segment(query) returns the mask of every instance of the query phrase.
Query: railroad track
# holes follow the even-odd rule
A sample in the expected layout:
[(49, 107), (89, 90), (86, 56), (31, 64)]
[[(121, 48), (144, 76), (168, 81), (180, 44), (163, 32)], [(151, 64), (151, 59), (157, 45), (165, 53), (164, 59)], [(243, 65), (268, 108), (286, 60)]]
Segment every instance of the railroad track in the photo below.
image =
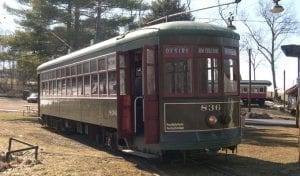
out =
[[(158, 168), (157, 168), (155, 164), (152, 164), (150, 160), (146, 159), (140, 157), (127, 154), (124, 154), (123, 152), (122, 156), (128, 160), (135, 163), (136, 164), (142, 169), (152, 173), (153, 175), (154, 176), (171, 176), (160, 169)], [(156, 162), (159, 162), (157, 159)]]
[(205, 166), (211, 170), (212, 170), (219, 173), (223, 174), (223, 176), (242, 176), (235, 173), (235, 172), (228, 168), (223, 167), (214, 165), (214, 164), (208, 162), (203, 164), (205, 165)]
[[(213, 164), (211, 160), (206, 160), (202, 158), (192, 158), (188, 157), (186, 162), (183, 162), (183, 160), (178, 158), (173, 158), (172, 160), (168, 160), (168, 163), (174, 167), (174, 166), (181, 171), (183, 171), (179, 168), (184, 168), (186, 164), (187, 165), (193, 165), (197, 167), (201, 167), (201, 171), (203, 169), (208, 170), (210, 175), (234, 176), (243, 176), (239, 174), (238, 174), (232, 169), (224, 166)], [(137, 164), (138, 166), (144, 170), (146, 170), (156, 176), (162, 175), (165, 176), (169, 176), (171, 175), (158, 167), (160, 166), (156, 163), (158, 162), (162, 162), (158, 160), (154, 160), (152, 164), (152, 160), (145, 159), (140, 157), (129, 155), (123, 155), (125, 154), (121, 155), (128, 160), (132, 162)], [(199, 170), (196, 169), (195, 171), (199, 171)]]

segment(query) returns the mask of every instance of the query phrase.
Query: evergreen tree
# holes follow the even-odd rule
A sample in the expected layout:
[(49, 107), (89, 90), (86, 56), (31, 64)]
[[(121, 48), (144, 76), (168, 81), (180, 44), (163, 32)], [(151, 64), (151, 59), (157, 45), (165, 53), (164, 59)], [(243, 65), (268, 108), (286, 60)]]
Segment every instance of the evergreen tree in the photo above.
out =
[[(125, 0), (121, 1), (115, 0), (17, 0), (24, 7), (20, 9), (6, 6), (7, 11), (19, 17), (19, 23), (23, 30), (17, 31), (10, 40), (6, 40), (1, 43), (10, 46), (13, 51), (18, 51), (20, 64), (20, 70), (25, 74), (35, 72), (37, 66), (51, 58), (60, 56), (66, 54), (70, 50), (76, 50), (90, 45), (90, 40), (95, 38), (95, 34), (97, 34), (97, 41), (101, 41), (117, 35), (121, 26), (123, 26), (134, 21), (139, 13), (145, 9), (146, 5), (140, 0)], [(31, 78), (35, 79), (34, 74), (30, 74)], [(96, 13), (100, 10), (101, 13)], [(29, 57), (33, 59), (28, 60)], [(25, 79), (32, 79), (27, 77)], [(20, 63), (24, 60), (23, 64)]]
[[(144, 24), (151, 22), (151, 24), (159, 23), (167, 21), (182, 21), (187, 20), (192, 21), (195, 19), (194, 18), (190, 13), (186, 13), (172, 17), (168, 18), (169, 15), (181, 12), (185, 12), (189, 9), (188, 8), (184, 3), (182, 6), (181, 1), (182, 0), (155, 0), (157, 1), (152, 1), (150, 8), (150, 14), (149, 14), (143, 19), (143, 23), (146, 23)], [(166, 17), (162, 20), (156, 21), (152, 23), (151, 21), (161, 18), (164, 17)]]

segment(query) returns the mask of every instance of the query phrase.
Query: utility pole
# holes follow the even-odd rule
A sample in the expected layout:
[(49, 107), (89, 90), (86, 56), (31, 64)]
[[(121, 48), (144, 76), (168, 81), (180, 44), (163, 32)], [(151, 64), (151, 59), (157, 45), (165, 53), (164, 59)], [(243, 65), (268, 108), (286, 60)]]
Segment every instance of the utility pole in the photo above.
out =
[(283, 98), (284, 107), (284, 111), (285, 111), (286, 105), (286, 100), (285, 102), (286, 94), (285, 93), (286, 87), (285, 83), (286, 85), (286, 78), (285, 69), (284, 71), (284, 76), (283, 74), (284, 78), (284, 85), (283, 83), (284, 87), (284, 91)]
[(249, 58), (249, 78), (248, 93), (248, 112), (251, 112), (251, 49), (248, 50)]

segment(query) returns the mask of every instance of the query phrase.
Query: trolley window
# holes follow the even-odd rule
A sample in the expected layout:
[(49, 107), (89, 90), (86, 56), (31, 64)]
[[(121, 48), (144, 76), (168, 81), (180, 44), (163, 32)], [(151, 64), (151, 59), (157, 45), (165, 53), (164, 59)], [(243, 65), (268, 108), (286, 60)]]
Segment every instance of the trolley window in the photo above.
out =
[(83, 77), (81, 76), (80, 75), (77, 79), (77, 90), (78, 94), (76, 95), (80, 96), (83, 95)]
[(84, 95), (87, 96), (91, 95), (90, 79), (90, 75), (86, 75), (85, 77), (84, 75)]
[(117, 93), (116, 80), (116, 71), (110, 71), (112, 72), (108, 72), (108, 87), (109, 93), (110, 95), (115, 94)]
[(53, 95), (53, 87), (52, 80), (50, 80), (49, 83), (49, 96)]
[(127, 86), (126, 76), (128, 76), (126, 70), (127, 69), (126, 66), (126, 59), (124, 55), (120, 54), (118, 55), (119, 61), (119, 79), (120, 79), (119, 83), (120, 91), (120, 95), (126, 95), (128, 93)]
[(90, 72), (94, 72), (97, 71), (97, 60), (93, 59), (95, 60), (91, 60), (90, 63)]
[(107, 82), (106, 72), (102, 73), (99, 73), (99, 94), (102, 95), (106, 95), (107, 93), (107, 86), (106, 82)]
[(71, 74), (72, 76), (76, 75), (76, 66), (73, 65), (71, 68)]
[(65, 77), (66, 76), (66, 72), (65, 67), (63, 68), (61, 68), (61, 77)]
[(154, 95), (156, 91), (155, 74), (156, 76), (155, 69), (155, 53), (153, 49), (148, 49), (146, 50), (147, 58), (147, 79), (147, 95)]
[(67, 78), (66, 89), (67, 87), (67, 95), (70, 96), (72, 95), (72, 82), (71, 78)]
[(189, 46), (182, 46), (168, 45), (163, 47), (164, 51), (163, 50), (164, 58), (164, 75), (165, 79), (164, 90), (166, 96), (192, 96), (193, 78), (192, 74), (193, 48)]
[(78, 64), (77, 67), (77, 74), (82, 74), (82, 64)]
[(237, 54), (237, 50), (233, 48), (226, 48), (225, 46), (224, 51), (223, 67), (224, 87), (224, 93), (227, 94), (237, 94), (238, 92), (238, 78), (239, 76), (238, 71)]
[(107, 62), (107, 68), (108, 70), (115, 69), (116, 69), (116, 56), (114, 55), (110, 55), (109, 57), (108, 55)]
[(91, 91), (92, 95), (97, 95), (98, 93), (98, 74), (92, 74), (91, 77)]
[(85, 62), (84, 64), (83, 62), (83, 73), (89, 73), (90, 72), (90, 68), (88, 67), (90, 67), (90, 63), (89, 62)]
[(199, 64), (198, 69), (199, 67), (199, 72), (197, 72), (198, 76), (197, 79), (199, 90), (200, 95), (215, 95), (215, 96), (220, 94), (220, 80), (219, 76), (221, 67), (220, 64), (221, 52), (219, 47), (213, 46), (199, 46), (197, 49), (197, 60)]
[(200, 94), (218, 94), (219, 92), (219, 68), (218, 59), (216, 58), (202, 58), (204, 59), (200, 59), (200, 77), (199, 81), (200, 90)]
[(53, 80), (53, 95), (56, 96), (57, 94), (57, 83), (56, 85), (57, 81), (55, 80)]
[(60, 96), (61, 94), (61, 89), (62, 85), (61, 80), (57, 80), (57, 95)]
[(56, 77), (59, 78), (61, 77), (61, 70), (59, 69), (57, 70), (56, 71)]
[(259, 87), (259, 92), (264, 93), (265, 91), (265, 90), (262, 86), (260, 89)]
[(191, 63), (192, 59), (173, 59), (175, 60), (170, 60), (166, 61), (166, 69), (165, 73), (166, 77), (166, 85), (165, 83), (167, 95), (168, 94), (190, 94), (192, 91), (192, 80)]
[(75, 96), (77, 95), (77, 86), (76, 81), (77, 83), (76, 79), (77, 81), (76, 77), (73, 77), (72, 80), (72, 95)]
[(71, 72), (71, 68), (70, 67), (66, 67), (66, 76), (70, 76), (71, 75), (70, 70)]
[(100, 58), (98, 61), (98, 69), (99, 71), (104, 70), (106, 70), (107, 66), (106, 68), (106, 58), (104, 57), (105, 58)]
[(63, 79), (61, 81), (61, 95), (66, 95), (66, 81), (67, 80)]

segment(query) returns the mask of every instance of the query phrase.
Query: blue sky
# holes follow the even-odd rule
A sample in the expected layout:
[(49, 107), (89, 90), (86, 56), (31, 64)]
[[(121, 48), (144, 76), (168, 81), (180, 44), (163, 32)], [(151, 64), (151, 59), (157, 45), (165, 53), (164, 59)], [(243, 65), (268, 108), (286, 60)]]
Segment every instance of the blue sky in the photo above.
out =
[[(297, 58), (287, 57), (286, 58), (282, 52), (278, 61), (276, 69), (277, 75), (277, 84), (280, 92), (284, 91), (283, 90), (283, 71), (286, 70), (286, 89), (296, 83), (297, 73)], [(234, 14), (236, 21), (234, 21), (234, 24), (237, 28), (236, 32), (243, 36), (246, 31), (244, 25), (238, 21), (239, 17), (235, 12), (239, 12), (243, 10), (250, 14), (249, 20), (258, 20), (255, 14), (256, 8), (258, 8), (258, 0), (243, 0), (237, 5), (231, 5), (227, 8), (231, 8)], [(0, 0), (0, 34), (7, 34), (13, 32), (18, 26), (14, 23), (14, 17), (8, 14), (3, 10), (2, 5), (5, 2), (11, 5), (15, 5), (14, 0), (6, 1), (8, 0)], [(203, 10), (191, 13), (196, 17), (196, 21), (207, 22), (223, 25), (225, 24), (220, 18), (218, 12), (218, 8), (213, 8), (208, 10)], [(265, 63), (260, 66), (257, 70), (256, 75), (256, 79), (272, 80), (270, 68), (269, 64)], [(218, 0), (191, 0), (191, 10), (203, 8), (216, 5)], [(240, 56), (240, 60), (241, 74), (243, 79), (248, 79), (248, 56), (246, 52), (241, 52)], [(297, 13), (296, 7), (300, 7), (300, 0), (281, 0), (279, 3), (285, 8), (291, 7), (295, 11), (297, 16), (295, 21), (300, 22), (300, 13)], [(300, 33), (296, 34), (289, 37), (283, 44), (296, 44), (300, 45)], [(232, 0), (219, 0), (220, 2), (222, 4), (234, 1)], [(274, 0), (263, 0), (272, 2)], [(299, 27), (300, 29), (300, 23), (297, 23)], [(148, 0), (149, 3), (152, 0)], [(185, 3), (185, 0), (181, 1)]]

